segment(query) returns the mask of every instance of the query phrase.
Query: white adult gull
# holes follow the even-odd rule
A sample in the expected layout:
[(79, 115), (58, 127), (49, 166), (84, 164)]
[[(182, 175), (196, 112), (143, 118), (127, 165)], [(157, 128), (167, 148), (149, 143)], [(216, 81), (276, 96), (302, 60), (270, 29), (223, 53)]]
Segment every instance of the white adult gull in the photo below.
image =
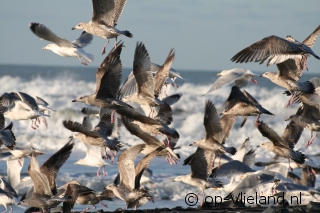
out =
[(45, 116), (50, 117), (49, 115), (45, 114), (40, 110), (38, 105), (35, 99), (29, 95), (25, 93), (21, 92), (13, 92), (11, 93), (5, 93), (1, 96), (0, 97), (0, 106), (1, 106), (4, 113), (4, 116), (12, 120), (29, 120), (29, 118), (32, 122), (31, 128), (36, 129), (37, 126), (36, 124), (37, 123), (32, 120), (41, 116)]
[[(81, 64), (86, 65), (94, 60), (94, 56), (88, 53), (87, 53), (82, 49), (85, 47), (89, 44), (90, 44), (93, 38), (93, 35), (84, 31), (80, 36), (79, 38), (71, 42), (63, 38), (59, 37), (48, 28), (42, 24), (33, 22), (30, 24), (30, 28), (33, 33), (40, 38), (48, 41), (53, 42), (53, 44), (49, 44), (41, 49), (44, 50), (50, 50), (55, 53), (61, 56), (66, 57), (77, 57), (79, 60)], [(80, 59), (83, 58), (84, 62)]]
[(229, 84), (234, 83), (237, 87), (241, 88), (245, 86), (251, 81), (255, 84), (259, 83), (253, 77), (253, 76), (257, 76), (259, 75), (249, 70), (240, 68), (234, 68), (230, 70), (224, 70), (217, 74), (217, 76), (220, 76), (213, 84), (209, 90), (205, 95), (222, 87)]
[(116, 48), (117, 38), (118, 36), (123, 35), (132, 38), (133, 35), (127, 30), (121, 31), (115, 28), (119, 19), (121, 15), (126, 2), (126, 0), (92, 0), (93, 11), (91, 20), (88, 22), (82, 22), (73, 27), (72, 30), (77, 29), (81, 29), (85, 31), (94, 35), (99, 36), (106, 39), (107, 41), (105, 45), (102, 50), (103, 55), (106, 47), (109, 42), (108, 38), (116, 38), (114, 45)]

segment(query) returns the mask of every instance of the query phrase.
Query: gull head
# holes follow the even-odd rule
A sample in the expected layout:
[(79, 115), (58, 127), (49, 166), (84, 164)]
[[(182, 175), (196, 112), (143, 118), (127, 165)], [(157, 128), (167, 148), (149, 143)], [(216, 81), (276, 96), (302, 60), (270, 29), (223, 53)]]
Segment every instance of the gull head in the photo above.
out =
[(182, 177), (184, 176), (177, 176), (176, 178), (171, 181), (174, 182), (181, 182), (183, 178)]
[(300, 116), (298, 115), (293, 115), (289, 116), (286, 120), (285, 118), (285, 121), (294, 121)]
[(266, 72), (262, 74), (258, 77), (264, 77), (270, 79), (272, 79), (276, 74), (272, 72)]
[(260, 143), (260, 147), (263, 147), (269, 150), (269, 149), (273, 147), (273, 143), (271, 142), (265, 142), (261, 144)]
[(56, 48), (58, 46), (55, 44), (48, 44), (48, 45), (42, 48), (42, 50), (52, 50)]
[(88, 96), (82, 96), (77, 98), (73, 100), (71, 101), (73, 102), (80, 102), (84, 103), (89, 104), (88, 101)]
[(79, 29), (84, 29), (85, 25), (85, 24), (86, 23), (82, 22), (76, 25), (76, 26), (72, 28), (72, 30)]
[(112, 183), (108, 185), (105, 187), (105, 189), (113, 191), (114, 188), (116, 187), (114, 183)]

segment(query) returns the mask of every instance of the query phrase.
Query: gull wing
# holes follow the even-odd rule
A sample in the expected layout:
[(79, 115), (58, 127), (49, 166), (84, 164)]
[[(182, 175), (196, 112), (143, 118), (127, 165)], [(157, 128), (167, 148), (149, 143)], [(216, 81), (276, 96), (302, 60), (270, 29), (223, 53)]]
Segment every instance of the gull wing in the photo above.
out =
[(95, 93), (97, 98), (116, 98), (121, 83), (122, 73), (122, 64), (120, 59), (120, 55), (122, 50), (123, 44), (121, 41), (117, 43), (117, 47), (111, 50), (110, 52), (105, 59), (101, 64), (96, 73), (96, 91)]
[(93, 9), (91, 21), (94, 22), (98, 22), (99, 24), (103, 24), (108, 25), (113, 27), (114, 26), (115, 14), (115, 1), (113, 0), (92, 0), (92, 3)]
[(65, 39), (58, 36), (54, 33), (48, 28), (44, 25), (39, 23), (33, 22), (30, 24), (30, 28), (33, 33), (41, 39), (43, 39), (54, 43), (60, 47), (74, 47), (74, 45), (72, 43)]

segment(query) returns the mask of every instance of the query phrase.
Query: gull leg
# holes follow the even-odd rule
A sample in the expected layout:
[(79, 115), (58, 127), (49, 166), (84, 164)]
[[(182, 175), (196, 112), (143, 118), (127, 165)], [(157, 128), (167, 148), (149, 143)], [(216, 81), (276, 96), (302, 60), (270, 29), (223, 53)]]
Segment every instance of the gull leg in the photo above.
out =
[(317, 134), (316, 132), (315, 135), (313, 135), (313, 131), (311, 131), (311, 137), (307, 142), (305, 148), (306, 148), (310, 145), (311, 145), (313, 141)]
[(117, 48), (117, 37), (115, 37), (114, 49), (115, 48)]
[(290, 159), (288, 157), (289, 167), (292, 173), (293, 170), (291, 166), (290, 165)]
[(87, 65), (87, 63), (86, 63), (81, 60), (81, 56), (79, 55), (77, 56), (79, 60), (82, 65)]
[(113, 112), (112, 110), (111, 117), (111, 124), (114, 124), (114, 116), (116, 112), (116, 110), (114, 110)]
[(10, 210), (9, 213), (12, 213), (13, 212), (13, 208), (10, 206), (9, 205)]
[(212, 163), (212, 168), (214, 168), (214, 164), (216, 157), (216, 153)]
[(88, 207), (84, 209), (83, 213), (85, 213), (91, 208)]
[(221, 156), (223, 155), (220, 155), (218, 168), (219, 169), (221, 165), (220, 162), (221, 164)]
[(36, 130), (36, 129), (33, 125), (33, 120), (31, 119), (32, 122), (31, 127), (32, 129)]
[(107, 45), (109, 42), (108, 38), (107, 37), (107, 41), (102, 50), (102, 55), (105, 54), (105, 50)]
[(107, 208), (107, 205), (103, 203), (102, 203), (101, 199), (97, 197), (97, 198), (99, 201), (100, 205), (102, 205), (102, 206)]
[(100, 168), (102, 167), (99, 167), (97, 171), (97, 175), (99, 178), (100, 174)]
[(106, 176), (107, 175), (105, 171), (105, 166), (102, 167), (103, 175)]

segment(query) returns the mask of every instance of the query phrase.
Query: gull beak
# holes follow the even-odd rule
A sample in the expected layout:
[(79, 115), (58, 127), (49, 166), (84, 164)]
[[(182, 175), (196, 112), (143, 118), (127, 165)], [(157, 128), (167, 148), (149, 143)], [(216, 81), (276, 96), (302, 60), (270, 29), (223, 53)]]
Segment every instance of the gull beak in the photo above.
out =
[(46, 47), (43, 47), (42, 50), (46, 50)]
[(69, 136), (70, 139), (73, 139), (73, 136)]
[(71, 30), (75, 30), (77, 28), (73, 27), (72, 28)]
[(189, 144), (189, 146), (193, 146), (193, 144)]
[(286, 120), (285, 118), (285, 121), (289, 121), (290, 119), (290, 118), (289, 116)]
[(221, 73), (218, 73), (217, 76), (221, 76)]
[(257, 145), (257, 148), (261, 147), (259, 146), (261, 145)]
[(172, 182), (176, 182), (174, 178), (172, 181)]
[(259, 77), (263, 77), (263, 74), (262, 74), (260, 75), (259, 76)]
[(77, 102), (77, 100), (75, 99), (73, 100), (71, 101), (73, 102)]

